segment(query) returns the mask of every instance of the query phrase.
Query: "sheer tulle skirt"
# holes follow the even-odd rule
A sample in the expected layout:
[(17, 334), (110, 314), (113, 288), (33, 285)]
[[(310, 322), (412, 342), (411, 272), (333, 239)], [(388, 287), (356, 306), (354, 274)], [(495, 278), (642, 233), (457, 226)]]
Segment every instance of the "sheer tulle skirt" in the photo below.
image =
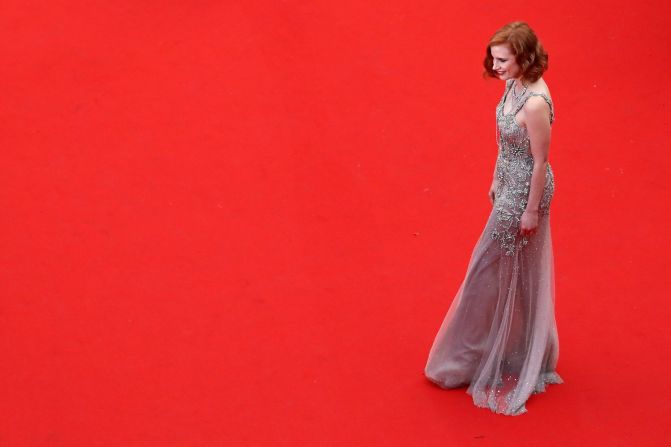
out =
[(498, 241), (490, 236), (496, 225), (496, 212), (493, 211), (473, 251), (464, 280), (448, 310), (431, 348), (425, 370), (426, 378), (443, 388), (455, 388), (468, 385), (467, 393), (471, 395), (475, 404), (501, 414), (518, 415), (526, 412), (525, 403), (531, 394), (545, 392), (545, 385), (563, 383), (562, 379), (555, 371), (559, 353), (558, 337), (554, 313), (554, 269), (549, 214), (539, 216), (538, 230), (523, 247), (518, 240), (514, 255), (504, 254)]

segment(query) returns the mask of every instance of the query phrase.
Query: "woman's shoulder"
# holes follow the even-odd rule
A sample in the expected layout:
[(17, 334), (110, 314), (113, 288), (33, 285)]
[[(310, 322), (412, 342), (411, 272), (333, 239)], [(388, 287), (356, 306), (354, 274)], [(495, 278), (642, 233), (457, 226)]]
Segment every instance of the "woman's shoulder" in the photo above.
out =
[(549, 107), (550, 119), (551, 124), (554, 120), (554, 104), (547, 85), (541, 77), (539, 80), (529, 85), (527, 96), (523, 108), (525, 112), (534, 114), (537, 113), (542, 114), (546, 113), (547, 108)]
[(548, 86), (542, 78), (540, 78), (528, 86), (528, 90), (529, 94), (533, 94), (544, 95), (551, 99), (550, 91)]

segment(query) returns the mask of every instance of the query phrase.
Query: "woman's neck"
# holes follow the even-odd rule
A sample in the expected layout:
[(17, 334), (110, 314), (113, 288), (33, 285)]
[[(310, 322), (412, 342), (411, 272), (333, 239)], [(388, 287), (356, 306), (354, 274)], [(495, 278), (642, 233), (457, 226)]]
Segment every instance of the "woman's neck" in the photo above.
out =
[(529, 84), (524, 83), (522, 78), (521, 77), (519, 78), (514, 78), (513, 81), (513, 86), (519, 89), (523, 89), (524, 87), (528, 87)]

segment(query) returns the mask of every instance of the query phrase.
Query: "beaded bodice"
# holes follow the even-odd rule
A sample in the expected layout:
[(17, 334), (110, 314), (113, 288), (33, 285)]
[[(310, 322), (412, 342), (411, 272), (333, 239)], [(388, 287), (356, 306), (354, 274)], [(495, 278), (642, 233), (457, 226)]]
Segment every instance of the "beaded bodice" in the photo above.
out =
[[(512, 88), (514, 80), (510, 80), (496, 109), (498, 153), (496, 167), (496, 176), (498, 184), (494, 206), (497, 214), (497, 226), (491, 235), (494, 239), (498, 239), (505, 254), (510, 255), (514, 254), (518, 246), (528, 244), (528, 238), (519, 236), (519, 224), (521, 215), (526, 209), (534, 163), (530, 148), (530, 140), (526, 128), (519, 125), (515, 120), (516, 115), (524, 105), (527, 99), (532, 96), (542, 96), (550, 108), (550, 124), (554, 123), (554, 109), (551, 99), (544, 93), (527, 91), (513, 106), (508, 114), (503, 111), (507, 96)], [(550, 164), (547, 162), (545, 186), (539, 207), (539, 215), (549, 214), (550, 203), (554, 192), (554, 177)]]
[(530, 151), (530, 143), (526, 128), (518, 125), (514, 118), (524, 105), (527, 99), (532, 96), (540, 96), (546, 101), (550, 108), (550, 124), (554, 123), (554, 108), (551, 99), (544, 93), (527, 91), (508, 113), (504, 113), (504, 105), (508, 95), (512, 88), (514, 81), (510, 79), (507, 83), (505, 91), (497, 107), (496, 113), (497, 121), (497, 137), (500, 149), (503, 149), (503, 155), (507, 156), (526, 155), (531, 156)]

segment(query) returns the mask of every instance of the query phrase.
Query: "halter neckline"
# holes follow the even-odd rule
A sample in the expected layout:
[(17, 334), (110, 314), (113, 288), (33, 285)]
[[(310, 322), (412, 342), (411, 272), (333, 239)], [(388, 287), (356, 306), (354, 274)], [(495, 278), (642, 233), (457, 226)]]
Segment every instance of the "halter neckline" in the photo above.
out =
[(550, 108), (550, 122), (553, 123), (554, 119), (554, 107), (551, 99), (546, 93), (542, 92), (536, 92), (528, 90), (524, 94), (518, 105), (513, 105), (510, 111), (506, 113), (504, 110), (506, 101), (509, 93), (512, 89), (514, 85), (514, 80), (508, 81), (508, 85), (503, 98), (501, 106), (501, 113), (503, 117), (512, 116), (514, 120), (514, 118), (524, 105), (529, 97), (534, 96), (539, 96), (543, 97), (548, 104)]

